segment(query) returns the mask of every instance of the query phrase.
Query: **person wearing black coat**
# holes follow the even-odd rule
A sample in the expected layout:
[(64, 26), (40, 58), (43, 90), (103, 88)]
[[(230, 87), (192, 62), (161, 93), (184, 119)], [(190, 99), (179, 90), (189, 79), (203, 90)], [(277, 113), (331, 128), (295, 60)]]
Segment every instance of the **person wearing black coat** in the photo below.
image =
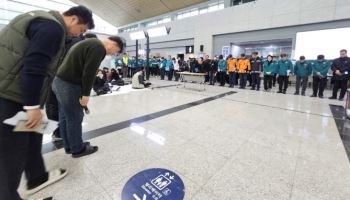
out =
[(216, 77), (218, 70), (218, 60), (216, 56), (213, 61), (211, 63), (209, 74), (209, 79), (210, 85), (214, 85), (216, 81)]
[(350, 77), (350, 59), (347, 55), (347, 50), (344, 49), (340, 51), (340, 57), (336, 59), (332, 62), (331, 68), (333, 72), (333, 81), (334, 79), (333, 93), (331, 97), (328, 99), (337, 99), (337, 93), (340, 88), (341, 90), (339, 100), (341, 101), (343, 100), (346, 93), (348, 81)]

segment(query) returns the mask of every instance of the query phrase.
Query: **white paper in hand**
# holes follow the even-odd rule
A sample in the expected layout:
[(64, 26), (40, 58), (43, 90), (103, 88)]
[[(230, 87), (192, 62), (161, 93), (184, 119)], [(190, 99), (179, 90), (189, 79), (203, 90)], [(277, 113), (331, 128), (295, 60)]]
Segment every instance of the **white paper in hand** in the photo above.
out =
[(24, 111), (20, 111), (13, 117), (8, 119), (3, 122), (4, 123), (8, 125), (15, 126), (14, 132), (34, 132), (42, 134), (52, 134), (54, 130), (58, 127), (58, 123), (57, 121), (49, 120), (45, 114), (41, 123), (41, 124), (34, 128), (30, 129), (29, 129), (25, 127), (25, 122), (28, 120), (27, 115)]

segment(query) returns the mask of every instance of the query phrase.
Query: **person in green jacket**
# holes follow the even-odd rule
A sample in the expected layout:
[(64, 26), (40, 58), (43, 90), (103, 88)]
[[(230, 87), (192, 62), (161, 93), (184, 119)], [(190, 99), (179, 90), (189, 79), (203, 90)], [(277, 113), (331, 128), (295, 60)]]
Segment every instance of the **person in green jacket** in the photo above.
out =
[(165, 69), (167, 61), (163, 56), (160, 61), (160, 74), (161, 80), (164, 80), (165, 76)]
[(327, 74), (331, 64), (329, 61), (326, 61), (324, 55), (318, 55), (317, 60), (311, 63), (312, 68), (313, 80), (313, 95), (312, 93), (311, 97), (317, 97), (317, 93), (320, 99), (324, 97), (323, 95), (324, 89), (326, 85), (327, 81)]
[(312, 70), (310, 63), (309, 63), (305, 60), (305, 56), (300, 56), (300, 60), (296, 62), (296, 63), (294, 67), (294, 73), (296, 76), (296, 90), (294, 94), (295, 95), (299, 95), (300, 85), (302, 88), (301, 96), (305, 96), (305, 92), (307, 87), (308, 79), (308, 78), (311, 74)]
[(220, 86), (224, 86), (226, 81), (227, 65), (227, 61), (223, 59), (223, 55), (221, 55), (219, 56), (218, 67), (218, 78), (220, 82)]
[(101, 40), (93, 38), (85, 40), (73, 46), (70, 50), (60, 66), (52, 86), (53, 92), (56, 94), (59, 105), (59, 111), (60, 131), (66, 153), (72, 155), (73, 159), (91, 154), (98, 150), (98, 146), (93, 146), (88, 142), (83, 142), (82, 133), (82, 122), (84, 117), (83, 108), (87, 110), (90, 94), (98, 67), (104, 58), (106, 54), (111, 55), (119, 54), (123, 49), (124, 46), (123, 41), (120, 37), (112, 36)]
[(277, 64), (276, 71), (278, 75), (279, 91), (276, 93), (281, 93), (286, 94), (287, 88), (288, 88), (289, 76), (292, 72), (293, 68), (292, 62), (291, 61), (287, 59), (287, 55), (285, 54), (281, 54), (281, 59)]
[(264, 90), (267, 91), (271, 90), (272, 86), (273, 77), (275, 73), (276, 69), (275, 68), (276, 65), (273, 60), (273, 56), (269, 55), (266, 61), (264, 61), (263, 65), (264, 83)]

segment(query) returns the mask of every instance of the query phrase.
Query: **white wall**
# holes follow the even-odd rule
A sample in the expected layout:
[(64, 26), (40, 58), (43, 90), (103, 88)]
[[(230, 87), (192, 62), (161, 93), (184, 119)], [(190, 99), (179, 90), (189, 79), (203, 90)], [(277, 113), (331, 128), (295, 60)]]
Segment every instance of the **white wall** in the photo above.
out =
[[(223, 34), (244, 32), (247, 31), (267, 29), (282, 27), (316, 23), (333, 21), (345, 19), (350, 19), (350, 0), (259, 0), (258, 1), (237, 6), (229, 7), (219, 11), (167, 23), (166, 26), (171, 28), (170, 35), (158, 38), (152, 39), (151, 42), (158, 42), (194, 38), (195, 53), (199, 53), (200, 45), (204, 45), (204, 52), (210, 55), (214, 55), (213, 48), (213, 36)], [(129, 44), (130, 40), (127, 32), (119, 35), (121, 35), (127, 38)]]

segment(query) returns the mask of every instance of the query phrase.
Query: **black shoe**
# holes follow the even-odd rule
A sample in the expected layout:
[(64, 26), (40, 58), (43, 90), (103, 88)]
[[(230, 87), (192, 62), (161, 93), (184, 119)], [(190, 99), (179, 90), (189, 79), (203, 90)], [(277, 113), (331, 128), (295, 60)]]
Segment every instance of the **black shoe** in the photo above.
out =
[(286, 91), (283, 91), (283, 94), (286, 94)]
[(334, 99), (332, 100), (338, 99), (336, 97), (332, 96), (333, 97), (329, 97), (329, 99)]
[(299, 93), (295, 92), (294, 95), (299, 95)]
[(323, 99), (325, 97), (323, 95), (319, 95), (319, 98)]
[(316, 97), (318, 96), (314, 94), (309, 97)]
[(255, 88), (251, 88), (250, 90), (255, 90)]
[[(69, 150), (71, 149), (65, 149), (65, 153), (67, 154), (71, 154), (73, 153)], [(83, 145), (86, 145), (84, 146), (89, 145), (90, 145), (90, 142), (88, 141), (84, 142)]]
[(340, 98), (337, 100), (342, 101), (344, 100), (344, 98)]
[(92, 154), (98, 151), (98, 146), (86, 145), (82, 151), (77, 153), (73, 153), (72, 156), (73, 158), (77, 158)]
[(277, 93), (282, 93), (282, 91), (278, 91)]
[(256, 91), (260, 91), (260, 88), (257, 88)]
[(305, 96), (305, 93), (300, 94), (303, 96)]

